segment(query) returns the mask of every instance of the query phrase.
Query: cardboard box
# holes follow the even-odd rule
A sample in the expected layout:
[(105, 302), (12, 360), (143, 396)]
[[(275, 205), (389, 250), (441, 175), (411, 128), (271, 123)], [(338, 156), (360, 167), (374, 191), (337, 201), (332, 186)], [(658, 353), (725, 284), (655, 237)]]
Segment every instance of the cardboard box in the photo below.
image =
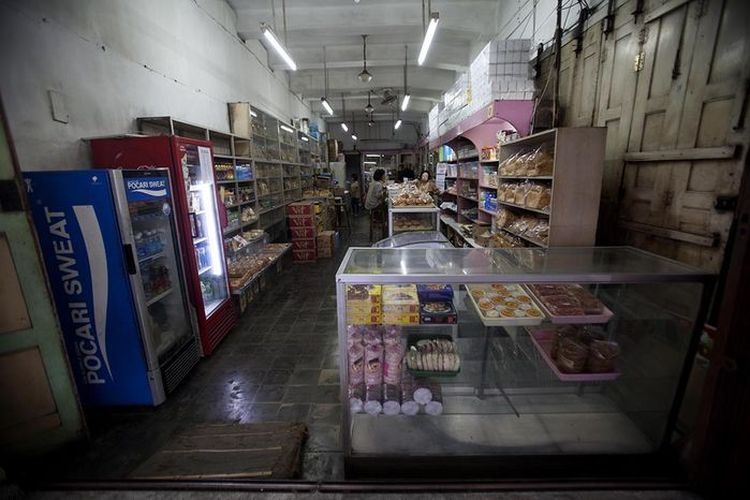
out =
[(364, 301), (370, 303), (374, 303), (380, 305), (382, 304), (382, 285), (348, 285), (346, 289), (347, 297), (346, 303), (348, 307), (355, 304), (355, 303)]
[(385, 324), (401, 325), (420, 324), (420, 317), (419, 313), (405, 313), (401, 314), (387, 313), (384, 312), (382, 316), (382, 323)]
[(292, 250), (294, 262), (312, 262), (316, 261), (316, 250), (296, 250)]
[(332, 251), (336, 249), (337, 232), (328, 230), (330, 231), (323, 231), (317, 235), (317, 244), (319, 248), (328, 248)]
[(382, 323), (382, 316), (379, 314), (353, 313), (347, 313), (347, 324), (373, 324), (378, 325)]
[(299, 239), (316, 238), (316, 231), (315, 227), (290, 227), (290, 231), (292, 240)]
[(291, 216), (310, 215), (314, 215), (314, 203), (310, 202), (295, 202), (287, 205), (287, 215)]
[[(395, 318), (405, 315), (417, 314), (417, 321), (418, 323), (419, 303), (416, 286), (412, 284), (406, 284), (402, 285), (383, 285), (383, 299), (382, 301), (384, 318), (386, 314)], [(396, 323), (407, 322), (411, 322), (407, 319), (401, 319)]]
[(315, 228), (315, 221), (314, 216), (310, 215), (308, 216), (291, 216), (287, 217), (288, 221), (289, 228), (302, 227), (306, 227)]
[(442, 301), (440, 302), (428, 302), (421, 304), (420, 311), (420, 319), (422, 324), (453, 324), (457, 323), (457, 313), (451, 301)]
[(293, 250), (316, 250), (316, 241), (313, 237), (308, 239), (296, 239), (292, 241)]
[(381, 304), (364, 300), (366, 301), (351, 301), (347, 302), (347, 312), (352, 313), (368, 315), (373, 314), (382, 314), (382, 308)]
[(318, 258), (330, 258), (332, 257), (334, 252), (332, 248), (328, 247), (319, 247), (318, 246), (317, 251)]

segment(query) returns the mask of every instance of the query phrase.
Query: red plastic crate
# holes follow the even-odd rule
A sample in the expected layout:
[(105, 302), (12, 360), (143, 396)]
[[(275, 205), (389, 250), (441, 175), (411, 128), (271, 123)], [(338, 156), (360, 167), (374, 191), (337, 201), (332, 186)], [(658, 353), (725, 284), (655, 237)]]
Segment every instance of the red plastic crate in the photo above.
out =
[(287, 207), (287, 215), (291, 216), (304, 215), (314, 215), (314, 204), (309, 202), (298, 202), (296, 203), (290, 203)]
[(313, 238), (309, 239), (297, 239), (292, 241), (293, 250), (316, 250), (316, 240)]
[(315, 227), (290, 227), (291, 236), (292, 240), (300, 239), (315, 238), (316, 236), (316, 232)]
[(293, 258), (295, 262), (314, 262), (316, 259), (316, 250), (292, 250), (293, 254)]
[(306, 227), (315, 228), (315, 220), (314, 216), (311, 215), (307, 216), (288, 216), (288, 225), (290, 228), (301, 227)]

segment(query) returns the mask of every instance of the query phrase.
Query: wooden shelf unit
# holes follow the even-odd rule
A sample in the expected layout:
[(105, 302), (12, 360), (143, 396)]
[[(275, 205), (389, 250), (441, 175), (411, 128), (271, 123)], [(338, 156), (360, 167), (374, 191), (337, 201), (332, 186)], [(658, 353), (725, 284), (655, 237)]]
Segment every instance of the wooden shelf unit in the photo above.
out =
[[(605, 140), (605, 128), (583, 128), (563, 127), (545, 131), (504, 144), (500, 148), (498, 165), (513, 154), (531, 152), (540, 147), (554, 156), (553, 175), (538, 178), (522, 176), (498, 177), (498, 184), (529, 181), (551, 186), (552, 193), (549, 211), (544, 211), (524, 207), (498, 201), (498, 209), (505, 208), (516, 214), (538, 217), (549, 221), (549, 237), (547, 246), (591, 246), (595, 245), (603, 171)], [(546, 246), (533, 238), (517, 235), (526, 242), (539, 246)], [(494, 167), (488, 164), (484, 167)]]
[[(595, 242), (604, 162), (605, 128), (574, 128), (564, 127), (541, 132), (501, 145), (497, 161), (461, 161), (448, 166), (456, 169), (456, 183), (458, 196), (450, 196), (458, 203), (458, 213), (454, 215), (451, 211), (443, 210), (443, 216), (458, 223), (472, 223), (491, 224), (493, 232), (502, 232), (517, 237), (529, 246), (593, 246)], [(485, 209), (482, 199), (483, 193), (489, 192), (496, 196), (500, 185), (509, 182), (521, 183), (528, 181), (551, 187), (552, 193), (549, 210), (540, 210), (498, 201), (497, 210), (504, 208), (518, 215), (525, 215), (548, 220), (550, 227), (548, 244), (531, 237), (493, 226), (496, 210)], [(531, 152), (540, 147), (554, 156), (553, 174), (549, 176), (502, 176), (498, 174), (499, 164), (512, 155)], [(467, 217), (460, 212), (473, 207), (478, 209), (476, 221)], [(467, 182), (479, 201), (475, 201), (466, 195)], [(493, 185), (495, 181), (489, 179), (496, 176), (497, 187)]]

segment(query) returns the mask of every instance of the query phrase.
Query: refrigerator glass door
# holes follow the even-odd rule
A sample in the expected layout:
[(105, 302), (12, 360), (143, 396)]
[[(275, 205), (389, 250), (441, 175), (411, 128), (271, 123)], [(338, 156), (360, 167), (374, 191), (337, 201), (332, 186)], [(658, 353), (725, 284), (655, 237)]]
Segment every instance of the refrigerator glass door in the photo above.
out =
[(207, 319), (229, 296), (229, 292), (222, 251), (223, 240), (218, 219), (218, 210), (211, 151), (208, 147), (185, 143), (180, 145), (180, 150), (184, 152), (181, 158), (181, 166), (186, 185), (188, 205), (191, 224), (194, 257), (198, 271), (204, 307), (204, 314)]
[(192, 318), (186, 295), (174, 216), (168, 173), (167, 169), (135, 171), (122, 170), (122, 180), (127, 200), (127, 205), (135, 257), (137, 261), (138, 277), (136, 286), (141, 286), (140, 308), (150, 342), (161, 366), (173, 357), (183, 346), (194, 338)]

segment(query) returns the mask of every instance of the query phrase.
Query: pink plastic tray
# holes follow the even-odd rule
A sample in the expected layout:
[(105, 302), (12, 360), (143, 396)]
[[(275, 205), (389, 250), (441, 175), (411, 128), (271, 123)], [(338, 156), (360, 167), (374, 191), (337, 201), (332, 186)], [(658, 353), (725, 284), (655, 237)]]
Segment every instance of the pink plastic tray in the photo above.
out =
[(622, 374), (618, 371), (603, 373), (586, 373), (570, 374), (561, 372), (554, 361), (549, 354), (554, 340), (555, 331), (543, 330), (529, 330), (530, 338), (548, 366), (554, 373), (559, 380), (566, 382), (582, 382), (611, 381), (616, 379)]
[(542, 299), (536, 295), (530, 287), (524, 287), (526, 292), (530, 295), (543, 312), (549, 319), (552, 324), (596, 324), (607, 323), (614, 314), (611, 310), (609, 310), (602, 302), (603, 312), (597, 315), (585, 315), (567, 316), (553, 315), (547, 307)]

